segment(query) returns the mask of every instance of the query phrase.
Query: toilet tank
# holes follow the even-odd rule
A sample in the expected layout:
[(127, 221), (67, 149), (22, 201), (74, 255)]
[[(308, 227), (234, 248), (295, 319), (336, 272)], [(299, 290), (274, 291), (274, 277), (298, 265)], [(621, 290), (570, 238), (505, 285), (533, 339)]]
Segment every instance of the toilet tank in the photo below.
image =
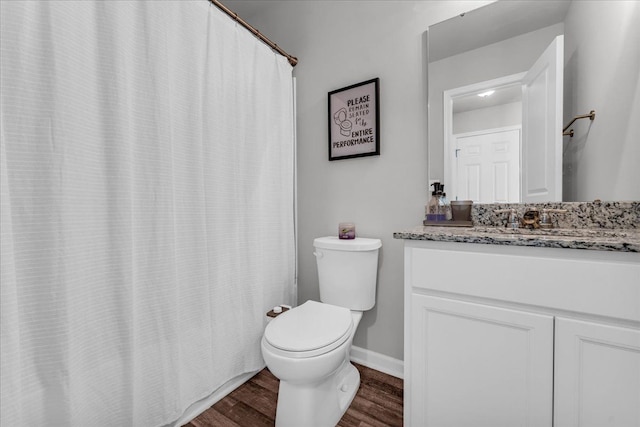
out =
[(322, 302), (347, 308), (353, 310), (365, 311), (371, 309), (375, 304), (378, 257), (378, 253), (381, 246), (381, 240), (368, 238), (340, 239), (334, 236), (314, 238), (314, 253), (317, 261), (320, 296)]

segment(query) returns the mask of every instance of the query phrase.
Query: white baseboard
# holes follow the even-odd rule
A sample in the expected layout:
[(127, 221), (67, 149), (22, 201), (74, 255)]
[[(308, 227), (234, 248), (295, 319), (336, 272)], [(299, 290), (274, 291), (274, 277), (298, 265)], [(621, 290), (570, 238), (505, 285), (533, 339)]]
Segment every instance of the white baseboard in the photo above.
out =
[(178, 420), (173, 423), (169, 424), (172, 427), (178, 427), (187, 424), (210, 407), (247, 381), (262, 369), (260, 370), (239, 375), (225, 383), (210, 395), (194, 403), (186, 409), (182, 416)]
[(389, 375), (402, 379), (404, 376), (404, 364), (402, 360), (397, 359), (356, 346), (352, 346), (350, 356), (351, 360), (356, 363), (363, 365), (369, 368), (377, 370)]

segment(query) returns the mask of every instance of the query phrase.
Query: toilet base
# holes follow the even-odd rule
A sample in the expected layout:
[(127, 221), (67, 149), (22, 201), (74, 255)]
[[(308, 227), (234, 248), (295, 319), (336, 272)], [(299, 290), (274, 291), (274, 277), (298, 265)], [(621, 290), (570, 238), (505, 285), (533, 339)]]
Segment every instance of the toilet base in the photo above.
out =
[(279, 387), (275, 427), (298, 427), (302, 426), (317, 427), (335, 427), (350, 405), (360, 385), (360, 375), (358, 370), (346, 359), (341, 366), (333, 373), (319, 382), (307, 384), (293, 384), (281, 380)]

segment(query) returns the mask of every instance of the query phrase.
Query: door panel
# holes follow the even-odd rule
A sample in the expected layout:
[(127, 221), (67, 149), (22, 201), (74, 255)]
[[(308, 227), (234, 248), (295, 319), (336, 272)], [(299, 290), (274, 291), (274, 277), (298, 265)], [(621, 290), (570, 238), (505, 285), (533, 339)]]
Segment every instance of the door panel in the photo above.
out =
[(477, 203), (516, 203), (520, 201), (520, 129), (511, 128), (509, 129), (495, 129), (467, 134), (454, 135), (456, 143), (453, 168), (454, 172), (451, 200), (472, 200)]
[(523, 96), (522, 175), (522, 202), (533, 202), (562, 201), (562, 140), (564, 40), (560, 34), (549, 46), (536, 62), (523, 79)]

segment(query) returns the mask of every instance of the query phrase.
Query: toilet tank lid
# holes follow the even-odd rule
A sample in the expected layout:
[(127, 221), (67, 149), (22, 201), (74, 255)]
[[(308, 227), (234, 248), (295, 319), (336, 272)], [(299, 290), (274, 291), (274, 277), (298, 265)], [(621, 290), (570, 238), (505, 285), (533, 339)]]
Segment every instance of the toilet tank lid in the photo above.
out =
[(315, 248), (348, 251), (371, 251), (380, 248), (382, 244), (380, 239), (355, 237), (355, 239), (340, 239), (336, 236), (328, 236), (314, 239), (314, 243), (313, 244)]

